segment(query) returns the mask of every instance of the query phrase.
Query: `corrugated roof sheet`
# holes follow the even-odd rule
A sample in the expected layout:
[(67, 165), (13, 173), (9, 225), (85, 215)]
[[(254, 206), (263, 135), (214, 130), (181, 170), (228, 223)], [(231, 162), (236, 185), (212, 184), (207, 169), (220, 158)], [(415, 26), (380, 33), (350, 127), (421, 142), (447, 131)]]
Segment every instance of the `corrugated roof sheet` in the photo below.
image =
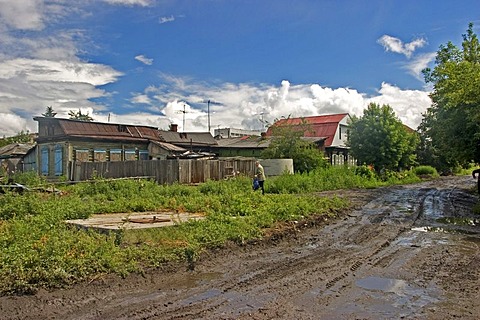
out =
[(217, 141), (218, 147), (229, 148), (247, 148), (251, 149), (256, 148), (267, 148), (270, 144), (270, 139), (267, 139), (256, 136), (250, 136), (252, 137), (245, 136), (247, 137), (230, 138), (218, 139)]
[(150, 142), (168, 151), (177, 152), (184, 152), (188, 150), (186, 149), (169, 143), (156, 141), (152, 141)]
[(188, 145), (192, 144), (195, 145), (199, 145), (212, 146), (217, 145), (217, 142), (209, 132), (191, 132), (183, 133), (185, 132), (165, 131), (159, 131), (161, 137), (163, 141), (173, 144)]
[(93, 122), (68, 119), (36, 117), (33, 119), (40, 122), (49, 122), (56, 121), (63, 131), (63, 134), (71, 137), (100, 139), (121, 140), (131, 141), (138, 140), (151, 140), (160, 141), (161, 139), (158, 129), (154, 127), (147, 126), (123, 124), (109, 123)]
[(35, 144), (29, 143), (22, 144), (18, 143), (14, 143), (1, 147), (0, 150), (0, 157), (3, 158), (13, 157), (26, 155), (31, 149), (35, 147)]
[(156, 128), (144, 126), (130, 125), (118, 124), (104, 123), (80, 121), (60, 120), (59, 123), (66, 135), (77, 136), (86, 136), (109, 137), (126, 137), (144, 139), (160, 140), (160, 137)]

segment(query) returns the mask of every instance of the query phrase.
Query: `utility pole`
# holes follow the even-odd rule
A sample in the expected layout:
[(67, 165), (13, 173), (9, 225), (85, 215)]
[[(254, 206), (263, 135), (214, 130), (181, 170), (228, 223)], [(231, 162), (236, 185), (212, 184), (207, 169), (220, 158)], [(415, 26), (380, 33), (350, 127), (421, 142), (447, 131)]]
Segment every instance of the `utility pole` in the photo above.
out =
[(222, 103), (210, 100), (209, 98), (207, 101), (203, 100), (202, 103), (207, 103), (207, 122), (208, 132), (210, 132), (211, 128), (211, 122), (210, 109), (210, 105), (222, 105)]
[(177, 113), (183, 113), (183, 126), (182, 128), (184, 133), (185, 131), (185, 114), (187, 113), (186, 109), (186, 105), (184, 102), (183, 108), (183, 112), (182, 110), (178, 110)]
[(208, 131), (209, 133), (211, 128), (210, 125), (210, 100), (208, 100), (207, 105), (208, 122)]

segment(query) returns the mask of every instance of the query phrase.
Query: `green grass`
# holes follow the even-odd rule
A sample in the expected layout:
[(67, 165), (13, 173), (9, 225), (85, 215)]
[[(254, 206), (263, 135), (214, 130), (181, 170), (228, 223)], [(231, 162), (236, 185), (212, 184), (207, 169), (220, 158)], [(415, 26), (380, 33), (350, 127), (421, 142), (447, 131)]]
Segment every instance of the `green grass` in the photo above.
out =
[[(152, 181), (118, 180), (113, 181), (99, 180), (92, 182), (60, 187), (62, 194), (29, 192), (23, 194), (7, 193), (0, 196), (0, 294), (29, 293), (43, 287), (62, 287), (106, 273), (124, 275), (159, 266), (168, 261), (184, 261), (192, 265), (204, 250), (223, 246), (227, 242), (242, 243), (262, 238), (267, 230), (284, 222), (295, 221), (321, 216), (333, 216), (335, 212), (349, 206), (348, 200), (341, 198), (315, 196), (315, 192), (334, 189), (357, 188), (372, 188), (386, 184), (415, 182), (420, 179), (411, 172), (394, 174), (383, 180), (371, 175), (363, 175), (353, 169), (332, 167), (307, 174), (288, 175), (267, 179), (265, 183), (266, 195), (252, 191), (251, 178), (243, 177), (227, 181), (210, 181), (198, 186), (173, 185), (161, 186)], [(121, 212), (158, 211), (157, 210), (203, 213), (207, 219), (181, 224), (171, 227), (142, 230), (124, 230), (117, 233), (104, 234), (75, 228), (63, 223), (67, 219), (86, 218), (93, 214)], [(22, 181), (25, 185), (49, 187), (47, 183), (34, 175), (16, 176), (16, 181)]]

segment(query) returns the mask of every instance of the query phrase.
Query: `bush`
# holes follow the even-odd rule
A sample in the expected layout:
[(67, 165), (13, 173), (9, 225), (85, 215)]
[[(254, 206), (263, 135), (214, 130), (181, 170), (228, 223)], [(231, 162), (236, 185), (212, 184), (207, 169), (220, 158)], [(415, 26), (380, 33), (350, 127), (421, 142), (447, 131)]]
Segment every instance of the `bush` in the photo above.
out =
[(434, 177), (438, 177), (439, 175), (437, 171), (434, 167), (430, 166), (425, 166), (425, 165), (423, 166), (419, 166), (415, 168), (414, 169), (414, 173), (418, 176), (420, 177), (425, 176)]

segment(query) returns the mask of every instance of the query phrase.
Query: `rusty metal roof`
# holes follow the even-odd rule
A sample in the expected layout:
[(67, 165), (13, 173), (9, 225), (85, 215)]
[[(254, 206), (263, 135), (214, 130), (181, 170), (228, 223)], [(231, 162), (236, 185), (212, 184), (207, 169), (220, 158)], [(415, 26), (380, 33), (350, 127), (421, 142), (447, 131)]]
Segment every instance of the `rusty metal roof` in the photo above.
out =
[(151, 141), (152, 144), (156, 145), (165, 150), (175, 152), (184, 152), (188, 150), (186, 149), (169, 143), (157, 141)]
[(31, 149), (35, 147), (35, 144), (31, 143), (23, 143), (25, 144), (17, 143), (14, 143), (7, 145), (0, 148), (0, 158), (7, 158), (18, 157), (26, 155)]
[(82, 121), (78, 120), (54, 118), (36, 117), (33, 119), (40, 122), (57, 122), (61, 128), (65, 136), (81, 138), (106, 139), (113, 140), (125, 140), (129, 141), (138, 140), (148, 140), (161, 141), (158, 129), (154, 127), (138, 125), (123, 124)]
[(163, 141), (168, 143), (185, 146), (191, 145), (200, 146), (213, 146), (217, 145), (217, 142), (209, 132), (186, 132), (164, 131), (159, 131), (160, 136), (161, 136)]
[(217, 148), (234, 148), (255, 149), (257, 148), (262, 149), (267, 148), (270, 144), (270, 138), (264, 138), (256, 136), (244, 136), (246, 137), (230, 138), (223, 138), (217, 140)]

